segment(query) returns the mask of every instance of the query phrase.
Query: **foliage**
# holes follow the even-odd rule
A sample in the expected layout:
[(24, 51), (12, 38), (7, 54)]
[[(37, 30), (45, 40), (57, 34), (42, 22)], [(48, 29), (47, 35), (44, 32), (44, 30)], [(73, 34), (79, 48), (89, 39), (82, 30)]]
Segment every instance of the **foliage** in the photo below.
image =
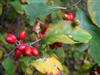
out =
[[(75, 4), (71, 3), (71, 0), (67, 1), (68, 0), (9, 0), (5, 3), (3, 2), (5, 1), (0, 1), (0, 21), (1, 19), (0, 25), (3, 24), (0, 27), (2, 29), (4, 23), (4, 27), (8, 28), (9, 29), (4, 29), (7, 31), (3, 33), (0, 32), (0, 60), (5, 71), (7, 75), (14, 75), (18, 74), (20, 75), (20, 72), (17, 72), (17, 70), (21, 70), (25, 75), (45, 75), (43, 74), (50, 75), (79, 75), (88, 74), (90, 70), (91, 71), (92, 71), (96, 70), (96, 66), (100, 64), (100, 52), (99, 48), (100, 40), (100, 21), (99, 23), (100, 17), (99, 12), (100, 10), (99, 5), (100, 1), (98, 0), (94, 0), (96, 1), (90, 0), (86, 1), (87, 3), (87, 7), (85, 12), (78, 4), (81, 4), (82, 0), (75, 0)], [(10, 24), (5, 24), (11, 22), (11, 28), (13, 25), (16, 30), (14, 31), (16, 32), (8, 31), (12, 29), (7, 27), (9, 27)], [(4, 5), (6, 4), (9, 10), (5, 10)], [(24, 44), (25, 49), (22, 48), (22, 44)], [(24, 29), (24, 33), (20, 31)], [(9, 36), (7, 35), (11, 34), (11, 33), (13, 34)], [(13, 40), (14, 37), (16, 38), (17, 39)], [(21, 37), (25, 37), (22, 40)], [(7, 14), (4, 13), (7, 11)], [(10, 42), (15, 41), (12, 43)]]

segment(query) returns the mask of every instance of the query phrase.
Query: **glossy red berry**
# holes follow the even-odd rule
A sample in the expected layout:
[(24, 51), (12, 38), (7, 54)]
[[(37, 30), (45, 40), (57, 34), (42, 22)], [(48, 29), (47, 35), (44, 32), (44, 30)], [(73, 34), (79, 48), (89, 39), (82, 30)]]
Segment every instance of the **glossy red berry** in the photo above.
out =
[(39, 53), (37, 49), (38, 48), (32, 47), (31, 50), (32, 55), (37, 57), (38, 55), (39, 57)]
[(69, 12), (65, 14), (65, 16), (66, 20), (71, 21), (73, 21), (75, 17), (73, 13), (71, 12)]
[(89, 75), (95, 75), (97, 74), (93, 71), (91, 71), (90, 70)]
[(15, 56), (17, 59), (20, 58), (21, 54), (20, 50), (17, 49), (15, 52)]
[(5, 39), (8, 43), (14, 44), (15, 43), (17, 39), (15, 35), (13, 34), (8, 34)]
[(27, 46), (26, 44), (22, 44), (18, 46), (18, 49), (22, 52), (24, 52)]
[(97, 66), (96, 69), (97, 73), (100, 74), (100, 66)]
[(19, 32), (19, 39), (24, 40), (26, 36), (26, 30), (23, 30)]
[(27, 46), (24, 52), (24, 55), (27, 56), (31, 56), (31, 48)]
[(58, 42), (56, 43), (55, 43), (57, 47), (62, 47), (63, 45), (63, 43)]

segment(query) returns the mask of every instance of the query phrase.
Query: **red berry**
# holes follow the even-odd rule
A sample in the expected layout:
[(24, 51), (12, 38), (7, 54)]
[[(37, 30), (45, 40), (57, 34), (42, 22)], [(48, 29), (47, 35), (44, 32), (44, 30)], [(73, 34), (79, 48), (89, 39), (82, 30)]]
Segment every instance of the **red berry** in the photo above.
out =
[(43, 28), (46, 30), (48, 30), (49, 26), (47, 25)]
[(14, 44), (15, 43), (17, 39), (15, 35), (13, 34), (8, 34), (5, 39), (8, 43)]
[(54, 44), (56, 44), (56, 46), (61, 47), (63, 46), (63, 43), (58, 42)]
[(23, 18), (20, 20), (24, 21), (27, 21), (27, 18)]
[(27, 56), (31, 56), (31, 48), (27, 46), (24, 52), (24, 55)]
[(34, 22), (37, 23), (39, 22), (39, 19), (35, 19)]
[(38, 50), (34, 47), (32, 47), (31, 50), (32, 55), (35, 56), (39, 56), (39, 54)]
[(17, 49), (15, 52), (15, 56), (17, 59), (20, 58), (21, 54), (21, 52)]
[(22, 52), (24, 52), (26, 48), (26, 44), (22, 44), (18, 46), (18, 49)]
[(45, 34), (46, 30), (47, 31), (49, 27), (47, 24), (42, 31), (42, 32), (40, 33)]
[(97, 66), (96, 69), (97, 73), (100, 74), (100, 66)]
[(95, 75), (97, 74), (93, 71), (91, 71), (90, 70), (89, 75)]
[(75, 17), (73, 13), (71, 12), (69, 12), (65, 14), (66, 20), (70, 21), (74, 20)]
[(26, 36), (26, 30), (23, 30), (19, 32), (19, 39), (24, 40)]
[(48, 46), (52, 49), (56, 48), (55, 47), (55, 44), (51, 44)]

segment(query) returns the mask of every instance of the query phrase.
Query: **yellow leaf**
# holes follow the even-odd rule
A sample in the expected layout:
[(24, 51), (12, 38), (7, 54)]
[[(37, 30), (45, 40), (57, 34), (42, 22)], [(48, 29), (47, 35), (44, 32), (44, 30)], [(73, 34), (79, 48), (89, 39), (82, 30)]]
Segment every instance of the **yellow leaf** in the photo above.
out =
[(61, 64), (56, 57), (52, 56), (47, 58), (46, 57), (36, 60), (32, 62), (32, 66), (33, 66), (39, 71), (44, 74), (46, 74), (51, 75), (49, 74), (57, 75), (63, 71), (63, 68)]

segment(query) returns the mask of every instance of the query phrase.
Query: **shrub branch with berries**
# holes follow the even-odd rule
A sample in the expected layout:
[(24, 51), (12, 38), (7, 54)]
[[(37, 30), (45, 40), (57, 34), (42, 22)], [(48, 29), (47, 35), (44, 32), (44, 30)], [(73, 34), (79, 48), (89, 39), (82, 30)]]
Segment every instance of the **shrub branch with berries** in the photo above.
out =
[[(5, 53), (4, 59), (2, 63), (7, 75), (14, 75), (16, 74), (21, 75), (18, 70), (22, 70), (20, 72), (24, 73), (23, 75), (73, 75), (84, 75), (82, 74), (96, 75), (100, 74), (100, 65), (99, 67), (100, 62), (100, 58), (98, 57), (100, 52), (99, 47), (100, 41), (99, 37), (100, 39), (99, 31), (100, 33), (99, 27), (100, 23), (97, 19), (96, 20), (98, 12), (96, 9), (95, 12), (97, 14), (90, 13), (94, 11), (95, 10), (90, 7), (92, 2), (93, 1), (88, 0), (87, 4), (89, 13), (88, 11), (87, 15), (80, 6), (77, 5), (83, 1), (81, 0), (77, 1), (76, 3), (71, 5), (70, 2), (68, 3), (65, 1), (63, 2), (59, 0), (16, 0), (11, 1), (13, 0), (7, 2), (8, 4), (9, 5), (15, 9), (14, 18), (17, 14), (16, 20), (18, 20), (19, 28), (16, 28), (16, 32), (9, 32), (5, 35), (5, 39), (1, 40), (1, 42), (3, 42), (5, 48), (5, 44), (7, 45), (6, 49), (11, 49), (9, 53)], [(99, 3), (99, 1), (97, 0), (93, 3)], [(91, 15), (96, 16), (96, 17), (91, 17)], [(89, 56), (92, 55), (93, 59)], [(100, 19), (99, 16), (98, 19)]]
[(13, 34), (11, 34), (11, 33), (7, 35), (5, 40), (9, 43), (12, 44), (16, 43), (17, 46), (15, 50), (15, 57), (18, 58), (22, 55), (21, 54), (25, 56), (31, 56), (31, 55), (35, 56), (39, 56), (39, 53), (37, 49), (38, 48), (32, 47), (29, 45), (28, 47), (28, 45), (24, 43), (24, 41), (26, 37), (26, 30), (23, 30), (19, 32), (19, 36), (17, 40), (17, 37)]

